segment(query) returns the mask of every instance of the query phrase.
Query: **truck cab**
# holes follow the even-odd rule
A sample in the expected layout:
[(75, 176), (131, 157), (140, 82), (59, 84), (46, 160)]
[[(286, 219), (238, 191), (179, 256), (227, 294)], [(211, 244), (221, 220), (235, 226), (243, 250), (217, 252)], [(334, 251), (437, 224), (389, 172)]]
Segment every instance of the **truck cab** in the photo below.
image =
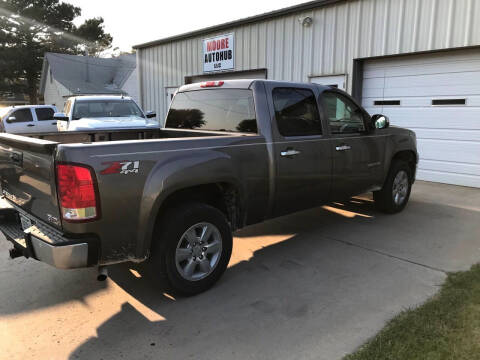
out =
[(16, 106), (0, 109), (0, 131), (15, 134), (38, 133), (57, 132), (57, 122), (54, 118), (54, 114), (57, 112), (57, 108), (53, 105), (27, 105), (23, 106)]

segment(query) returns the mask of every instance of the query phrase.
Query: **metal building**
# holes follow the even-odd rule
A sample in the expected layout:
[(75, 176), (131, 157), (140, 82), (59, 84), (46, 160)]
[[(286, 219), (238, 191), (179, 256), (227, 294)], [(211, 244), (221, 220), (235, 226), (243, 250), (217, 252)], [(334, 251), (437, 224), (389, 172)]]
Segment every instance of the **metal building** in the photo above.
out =
[(319, 83), (343, 88), (360, 100), (371, 114), (380, 113), (388, 115), (393, 124), (416, 130), (421, 158), (418, 174), (419, 179), (469, 186), (480, 187), (480, 27), (480, 0), (318, 0), (292, 7), (136, 46), (139, 71), (139, 87), (141, 102), (145, 109), (156, 110), (162, 120), (166, 114), (171, 97), (179, 85), (199, 81), (238, 78), (262, 78)]

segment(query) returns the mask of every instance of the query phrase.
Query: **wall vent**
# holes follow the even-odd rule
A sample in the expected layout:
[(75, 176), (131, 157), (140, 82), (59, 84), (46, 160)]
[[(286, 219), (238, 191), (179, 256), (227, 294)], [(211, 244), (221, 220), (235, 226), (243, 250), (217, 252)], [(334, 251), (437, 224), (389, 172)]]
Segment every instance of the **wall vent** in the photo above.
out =
[(436, 99), (432, 100), (432, 105), (435, 106), (440, 106), (459, 105), (466, 105), (466, 99), (464, 98), (462, 99)]
[(374, 105), (377, 106), (398, 106), (401, 104), (400, 100), (376, 100), (375, 102), (374, 100)]

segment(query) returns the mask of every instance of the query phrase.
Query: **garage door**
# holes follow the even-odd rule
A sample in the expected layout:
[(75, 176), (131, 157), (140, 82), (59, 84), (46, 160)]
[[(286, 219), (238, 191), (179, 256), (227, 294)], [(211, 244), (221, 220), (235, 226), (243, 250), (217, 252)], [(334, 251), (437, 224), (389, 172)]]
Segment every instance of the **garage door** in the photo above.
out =
[(418, 179), (465, 186), (480, 187), (480, 50), (464, 50), (453, 52), (444, 52), (433, 55), (421, 55), (368, 61), (364, 64), (363, 95), (362, 103), (370, 114), (381, 113), (389, 116), (392, 124), (412, 129), (416, 132), (420, 157)]

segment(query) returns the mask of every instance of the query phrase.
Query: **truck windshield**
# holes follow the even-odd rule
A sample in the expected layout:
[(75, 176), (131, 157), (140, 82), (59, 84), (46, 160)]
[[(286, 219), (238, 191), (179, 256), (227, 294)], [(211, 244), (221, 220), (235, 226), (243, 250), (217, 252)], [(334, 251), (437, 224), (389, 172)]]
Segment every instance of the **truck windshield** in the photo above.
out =
[(124, 118), (128, 120), (133, 117), (136, 118), (144, 118), (144, 115), (134, 101), (130, 100), (83, 100), (79, 101), (76, 101), (73, 109), (72, 120), (78, 120), (84, 118), (104, 118), (109, 117)]
[(198, 129), (215, 131), (236, 132), (257, 133), (257, 127), (254, 104), (253, 94), (251, 90), (235, 89), (211, 89), (177, 93), (172, 102), (166, 121), (166, 127), (170, 128), (193, 129)]

